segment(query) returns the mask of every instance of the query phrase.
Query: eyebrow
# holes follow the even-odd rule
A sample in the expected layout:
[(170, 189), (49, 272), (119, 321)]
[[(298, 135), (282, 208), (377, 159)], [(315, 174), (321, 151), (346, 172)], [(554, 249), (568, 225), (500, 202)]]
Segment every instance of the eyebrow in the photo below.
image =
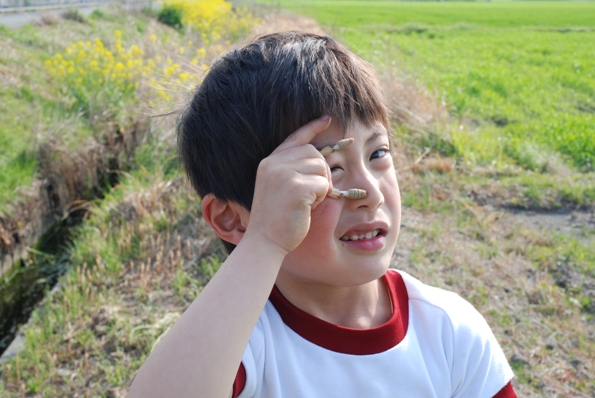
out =
[(376, 131), (375, 131), (366, 139), (365, 144), (366, 145), (370, 143), (375, 141), (377, 138), (385, 135), (388, 136), (388, 133), (385, 134), (384, 132)]

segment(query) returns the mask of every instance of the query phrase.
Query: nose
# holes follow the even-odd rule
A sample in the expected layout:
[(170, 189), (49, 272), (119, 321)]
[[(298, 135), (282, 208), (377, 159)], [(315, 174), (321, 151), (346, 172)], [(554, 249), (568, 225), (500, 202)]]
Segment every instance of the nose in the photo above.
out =
[(382, 182), (381, 177), (376, 175), (373, 171), (363, 166), (360, 171), (352, 174), (353, 177), (349, 179), (349, 188), (357, 188), (367, 190), (367, 195), (365, 198), (349, 200), (349, 205), (355, 209), (375, 210), (383, 204), (385, 200), (381, 187)]

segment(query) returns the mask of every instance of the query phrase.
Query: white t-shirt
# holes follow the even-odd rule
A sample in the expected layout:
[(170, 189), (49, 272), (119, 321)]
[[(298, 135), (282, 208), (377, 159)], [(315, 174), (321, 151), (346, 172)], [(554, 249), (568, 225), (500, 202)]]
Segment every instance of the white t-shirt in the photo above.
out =
[[(456, 294), (426, 285), (402, 271), (388, 270), (384, 277), (390, 292), (393, 309), (393, 314), (388, 322), (375, 328), (362, 330), (338, 326), (309, 315), (290, 304), (275, 287), (251, 336), (243, 357), (239, 375), (242, 379), (234, 386), (240, 398), (259, 397), (469, 397), (475, 398), (501, 396), (515, 396), (510, 384), (513, 374), (503, 352), (483, 317), (466, 301)], [(511, 395), (502, 395), (501, 390), (506, 386)]]

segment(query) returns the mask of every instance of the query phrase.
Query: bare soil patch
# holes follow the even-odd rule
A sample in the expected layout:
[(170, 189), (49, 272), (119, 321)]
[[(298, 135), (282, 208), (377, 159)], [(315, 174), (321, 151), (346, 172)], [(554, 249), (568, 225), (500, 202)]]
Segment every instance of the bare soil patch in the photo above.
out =
[(533, 226), (541, 230), (573, 236), (586, 243), (595, 233), (595, 210), (583, 211), (574, 211), (567, 209), (559, 211), (553, 212), (519, 211), (510, 211), (510, 214), (514, 217), (515, 221), (521, 224)]
[(319, 26), (315, 20), (304, 16), (285, 12), (278, 12), (280, 13), (267, 14), (262, 17), (262, 23), (257, 28), (254, 33), (257, 35), (269, 34), (277, 32), (292, 30), (299, 30), (305, 32), (321, 35), (326, 35), (325, 31)]

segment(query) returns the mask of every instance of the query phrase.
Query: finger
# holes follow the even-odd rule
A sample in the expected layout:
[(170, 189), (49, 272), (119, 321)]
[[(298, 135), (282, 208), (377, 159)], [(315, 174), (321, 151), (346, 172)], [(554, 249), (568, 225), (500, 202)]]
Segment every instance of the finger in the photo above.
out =
[(318, 134), (328, 128), (331, 122), (331, 118), (329, 115), (325, 115), (317, 119), (314, 119), (298, 129), (287, 137), (283, 143), (279, 145), (273, 153), (278, 152), (293, 147), (308, 144)]
[(328, 186), (327, 194), (333, 192), (332, 173), (330, 167), (325, 161), (319, 161), (319, 159), (312, 159), (300, 163), (296, 170), (305, 175), (317, 175), (322, 177), (326, 179)]
[(330, 166), (325, 161), (326, 165), (327, 173), (327, 177), (329, 182), (329, 186), (327, 194), (332, 193), (333, 189), (332, 177), (332, 173), (330, 169)]
[(285, 148), (282, 152), (276, 152), (280, 150), (277, 148), (270, 157), (284, 163), (288, 162), (299, 161), (307, 159), (318, 159), (326, 163), (326, 160), (314, 146), (309, 144), (305, 144), (307, 145), (303, 145), (289, 148)]
[(292, 170), (302, 175), (309, 175), (318, 176), (322, 177), (328, 181), (329, 177), (328, 164), (321, 158), (308, 158), (306, 159), (300, 159), (293, 162), (288, 165)]
[(311, 181), (311, 186), (315, 195), (314, 201), (312, 203), (310, 208), (314, 209), (327, 197), (328, 180), (321, 176)]
[(284, 157), (288, 160), (291, 160), (294, 170), (302, 174), (317, 175), (324, 177), (328, 183), (328, 190), (327, 195), (333, 192), (332, 172), (329, 165), (323, 157), (322, 158), (316, 149), (308, 145), (293, 149), (285, 152), (291, 155)]

